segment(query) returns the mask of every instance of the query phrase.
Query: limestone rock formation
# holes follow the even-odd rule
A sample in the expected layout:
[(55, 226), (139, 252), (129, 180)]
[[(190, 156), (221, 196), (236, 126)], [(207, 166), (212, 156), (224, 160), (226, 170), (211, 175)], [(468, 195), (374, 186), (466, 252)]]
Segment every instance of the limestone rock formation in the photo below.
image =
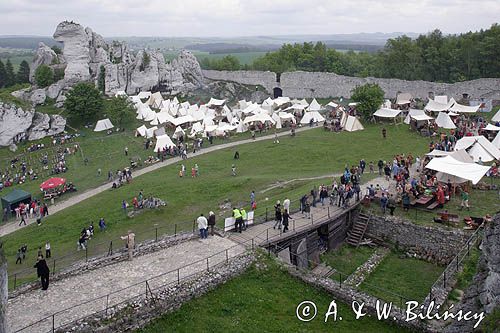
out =
[(31, 64), (30, 69), (30, 81), (34, 81), (34, 74), (37, 68), (41, 65), (52, 65), (60, 62), (58, 56), (50, 47), (46, 45), (42, 42), (40, 42), (37, 50)]
[(0, 146), (9, 146), (26, 139), (29, 140), (36, 140), (48, 136), (58, 134), (64, 131), (66, 124), (66, 119), (58, 115), (49, 115), (37, 112), (33, 110), (27, 111), (13, 105), (0, 103)]
[[(182, 51), (179, 56), (170, 63), (166, 63), (162, 53), (154, 50), (140, 50), (134, 55), (123, 42), (114, 41), (109, 43), (105, 41), (103, 37), (90, 29), (73, 22), (64, 21), (58, 25), (53, 36), (55, 40), (63, 43), (63, 55), (58, 55), (45, 44), (41, 43), (35, 55), (32, 65), (33, 74), (39, 65), (44, 64), (49, 65), (53, 70), (64, 71), (64, 78), (44, 89), (45, 96), (57, 100), (56, 106), (61, 106), (64, 99), (64, 94), (74, 85), (79, 82), (86, 81), (97, 83), (103, 67), (105, 82), (105, 94), (112, 96), (118, 91), (126, 91), (128, 95), (147, 90), (158, 90), (173, 94), (190, 92), (204, 86), (203, 73), (197, 60), (190, 52)], [(17, 93), (20, 97), (35, 104), (40, 104), (45, 102), (44, 94), (37, 89)]]

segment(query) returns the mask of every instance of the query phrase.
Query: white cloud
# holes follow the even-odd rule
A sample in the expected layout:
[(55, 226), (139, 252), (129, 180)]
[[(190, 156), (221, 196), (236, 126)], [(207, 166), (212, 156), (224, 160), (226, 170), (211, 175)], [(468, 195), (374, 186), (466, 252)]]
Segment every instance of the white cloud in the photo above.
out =
[(500, 11), (500, 1), (482, 0), (469, 1), (459, 0), (415, 0), (401, 1), (392, 0), (378, 1), (362, 0), (358, 1), (344, 0), (329, 1), (313, 0), (170, 0), (150, 0), (143, 2), (135, 0), (82, 0), (78, 1), (58, 0), (41, 1), (37, 0), (1, 0), (0, 5), (0, 34), (51, 35), (59, 22), (66, 19), (78, 22), (105, 36), (240, 36), (288, 34), (325, 34), (367, 32), (426, 32), (437, 28), (448, 33), (462, 32), (487, 28), (498, 19)]

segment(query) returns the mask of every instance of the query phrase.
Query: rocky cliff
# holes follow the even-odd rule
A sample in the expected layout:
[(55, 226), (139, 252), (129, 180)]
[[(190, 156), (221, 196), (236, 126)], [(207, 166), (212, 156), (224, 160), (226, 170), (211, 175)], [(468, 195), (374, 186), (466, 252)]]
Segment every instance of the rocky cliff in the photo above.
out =
[[(158, 90), (167, 92), (171, 94), (186, 93), (203, 87), (203, 75), (197, 59), (188, 51), (182, 51), (177, 58), (170, 63), (166, 63), (162, 53), (157, 51), (147, 50), (140, 50), (135, 54), (130, 51), (125, 43), (114, 41), (108, 44), (102, 36), (76, 23), (65, 21), (58, 24), (53, 38), (63, 44), (62, 56), (57, 54), (41, 42), (31, 66), (32, 74), (42, 63), (54, 68), (64, 69), (64, 78), (44, 89), (46, 96), (55, 99), (61, 104), (64, 99), (63, 94), (75, 84), (82, 81), (91, 81), (97, 85), (100, 74), (104, 68), (105, 88), (105, 94), (112, 95), (118, 91), (125, 91), (130, 94), (148, 90)], [(37, 105), (43, 98), (33, 98), (29, 95), (24, 97)], [(38, 96), (43, 95), (38, 91)]]
[(31, 110), (27, 111), (13, 105), (0, 103), (0, 146), (8, 146), (19, 142), (23, 140), (37, 140), (47, 136), (58, 134), (64, 131), (66, 123), (66, 119), (58, 115), (48, 115)]
[[(481, 246), (482, 253), (477, 268), (477, 272), (457, 309), (463, 310), (465, 312), (470, 311), (474, 313), (479, 313), (484, 311), (485, 315), (491, 314), (496, 309), (500, 308), (500, 214), (497, 214), (492, 222), (485, 227), (484, 234)], [(449, 326), (444, 329), (444, 332), (451, 333), (472, 332), (475, 321), (454, 321)]]

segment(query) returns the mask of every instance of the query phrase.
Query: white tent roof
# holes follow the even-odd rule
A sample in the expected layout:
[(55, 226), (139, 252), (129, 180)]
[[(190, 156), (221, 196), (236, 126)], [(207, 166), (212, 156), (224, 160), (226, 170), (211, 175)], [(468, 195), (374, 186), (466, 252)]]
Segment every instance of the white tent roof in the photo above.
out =
[(332, 101), (328, 103), (327, 106), (334, 107), (332, 108), (337, 108), (338, 106), (338, 104)]
[(410, 93), (400, 93), (399, 95), (398, 93), (396, 100), (396, 104), (401, 105), (408, 104), (412, 103), (411, 102), (412, 97)]
[(300, 121), (301, 124), (309, 124), (312, 118), (313, 122), (323, 122), (325, 119), (319, 112), (315, 111), (308, 111), (310, 112), (306, 112)]
[(357, 106), (358, 104), (358, 102), (352, 102), (347, 104), (349, 105), (347, 106)]
[(243, 114), (256, 113), (258, 113), (260, 110), (260, 108), (258, 104), (255, 104), (251, 103), (246, 105), (248, 106), (244, 109), (242, 111)]
[(247, 116), (243, 122), (245, 124), (253, 122), (264, 122), (268, 121), (274, 124), (275, 122), (275, 120), (270, 117), (267, 113), (261, 113), (248, 117)]
[(450, 109), (453, 105), (455, 102), (455, 101), (452, 97), (447, 104), (441, 103), (435, 100), (429, 99), (429, 101), (425, 107), (423, 108), (426, 110), (435, 112), (446, 111)]
[(177, 138), (178, 138), (185, 135), (185, 133), (183, 129), (179, 126), (177, 126), (172, 136), (172, 137)]
[(399, 115), (402, 112), (399, 110), (390, 109), (384, 108), (382, 108), (378, 110), (372, 115), (379, 117), (386, 118), (393, 118)]
[(348, 116), (347, 119), (346, 123), (344, 127), (345, 130), (350, 132), (354, 131), (363, 130), (364, 128), (360, 122), (356, 117), (352, 116)]
[(437, 95), (439, 96), (435, 96), (434, 99), (435, 102), (443, 104), (448, 104), (448, 96), (446, 95)]
[(137, 96), (141, 99), (149, 98), (151, 96), (151, 92), (150, 91), (146, 91), (144, 92), (139, 92), (139, 94)]
[(154, 136), (158, 137), (159, 136), (166, 134), (165, 129), (165, 127), (161, 127), (156, 129), (153, 131)]
[(434, 157), (438, 157), (447, 156), (451, 154), (451, 152), (444, 151), (435, 149), (434, 150), (426, 154), (426, 156)]
[(439, 112), (435, 122), (439, 127), (447, 129), (455, 129), (456, 127), (449, 115), (443, 112)]
[(290, 113), (283, 112), (279, 112), (278, 114), (280, 119), (283, 120), (290, 120), (294, 123), (296, 123), (296, 120), (294, 115)]
[[(473, 157), (475, 162), (479, 161), (479, 156), (483, 162), (487, 162), (492, 161), (496, 159), (500, 159), (500, 150), (496, 147), (483, 136), (472, 136), (470, 137), (464, 137), (457, 141), (455, 146), (455, 150), (468, 149), (470, 146), (469, 154)], [(479, 146), (481, 147), (474, 147)]]
[(314, 98), (308, 107), (308, 110), (311, 111), (318, 111), (322, 109), (321, 105), (319, 104), (315, 98)]
[(461, 113), (475, 113), (479, 110), (480, 106), (481, 105), (473, 106), (467, 106), (456, 103), (450, 108), (449, 107), (449, 111)]
[(295, 104), (285, 109), (284, 111), (299, 110), (303, 110), (309, 107), (307, 105), (299, 104)]
[(290, 102), (290, 98), (288, 97), (279, 97), (273, 100), (273, 104), (277, 106), (281, 106), (282, 105)]
[(491, 131), (500, 131), (500, 127), (494, 126), (496, 125), (488, 124), (484, 129), (484, 130)]
[(500, 122), (500, 110), (498, 110), (496, 114), (492, 117), (492, 121), (499, 122)]
[(499, 149), (500, 149), (500, 132), (498, 132), (496, 136), (492, 142), (492, 145)]
[(203, 128), (202, 124), (199, 122), (195, 122), (197, 123), (194, 123), (191, 129), (191, 134), (199, 133), (203, 132), (204, 129)]
[(147, 127), (144, 125), (140, 126), (140, 127), (136, 129), (137, 133), (141, 136), (145, 136), (146, 135)]
[(107, 117), (106, 119), (100, 120), (97, 122), (94, 131), (97, 132), (102, 131), (110, 129), (114, 127), (110, 120)]
[(209, 102), (208, 101), (207, 106), (220, 106), (225, 105), (223, 104), (227, 101), (226, 100), (222, 100), (211, 98)]
[(164, 135), (159, 136), (155, 139), (157, 139), (156, 144), (154, 150), (156, 152), (159, 150), (157, 149), (163, 150), (164, 147), (169, 147), (176, 146), (167, 134)]
[(156, 116), (159, 124), (163, 124), (167, 122), (172, 122), (174, 118), (168, 113), (163, 111), (158, 113), (157, 112)]
[(154, 137), (155, 133), (155, 131), (159, 128), (156, 126), (154, 126), (146, 130), (146, 135), (145, 133), (146, 138), (150, 138)]
[(410, 109), (407, 116), (406, 117), (403, 123), (410, 124), (410, 121), (413, 116), (421, 115), (425, 115), (425, 111), (424, 110), (414, 109)]
[(434, 118), (429, 116), (425, 114), (420, 114), (422, 115), (414, 115), (410, 117), (413, 119), (419, 121), (428, 121), (434, 119)]
[(487, 166), (482, 166), (478, 164), (474, 163), (468, 163), (462, 162), (457, 160), (451, 156), (447, 156), (445, 157), (432, 159), (426, 166), (426, 168), (461, 178), (469, 180), (474, 184), (477, 184), (480, 180), (488, 171), (491, 168)]
[(176, 118), (175, 118), (170, 121), (173, 125), (178, 126), (182, 124), (190, 122), (194, 122), (195, 121), (192, 116), (188, 115), (184, 116), (183, 116)]

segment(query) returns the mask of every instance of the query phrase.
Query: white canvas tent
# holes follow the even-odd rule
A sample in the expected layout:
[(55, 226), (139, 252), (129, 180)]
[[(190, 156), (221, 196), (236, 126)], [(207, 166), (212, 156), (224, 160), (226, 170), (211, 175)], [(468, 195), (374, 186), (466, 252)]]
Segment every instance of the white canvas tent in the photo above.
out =
[(491, 120), (495, 122), (500, 122), (500, 110), (498, 110), (496, 114), (493, 116)]
[(435, 121), (437, 125), (438, 126), (445, 129), (455, 129), (456, 127), (449, 115), (443, 112), (439, 112), (438, 116)]
[(456, 103), (453, 106), (447, 110), (458, 113), (475, 113), (479, 110), (480, 106), (481, 105), (473, 106), (467, 106)]
[(488, 124), (484, 129), (484, 130), (489, 131), (500, 131), (500, 127), (490, 124)]
[(439, 96), (435, 96), (434, 99), (435, 102), (443, 104), (448, 104), (448, 96), (446, 95), (437, 95)]
[(140, 127), (136, 129), (136, 133), (140, 136), (144, 136), (146, 135), (147, 127), (144, 125), (140, 126)]
[(397, 96), (396, 100), (396, 104), (401, 105), (408, 104), (412, 103), (411, 102), (412, 97), (410, 93), (399, 93)]
[(145, 137), (148, 138), (153, 138), (155, 134), (155, 131), (159, 128), (156, 126), (154, 126), (146, 130), (146, 132)]
[(106, 119), (100, 120), (97, 122), (94, 131), (97, 132), (102, 131), (110, 129), (114, 127), (110, 120), (107, 117)]
[(246, 117), (243, 122), (245, 124), (247, 124), (253, 122), (261, 122), (263, 123), (267, 121), (271, 122), (273, 124), (275, 123), (274, 119), (273, 119), (266, 113), (261, 113), (248, 117)]
[(397, 110), (384, 108), (380, 108), (382, 109), (377, 110), (373, 115), (377, 117), (386, 118), (394, 118), (400, 114), (401, 112), (401, 110)]
[(162, 149), (166, 147), (168, 148), (174, 146), (176, 146), (167, 134), (164, 135), (159, 136), (155, 139), (157, 139), (154, 151), (157, 152), (159, 148), (161, 152)]
[(470, 180), (473, 184), (477, 184), (480, 180), (488, 171), (490, 167), (481, 165), (474, 163), (468, 163), (460, 161), (456, 159), (451, 156), (444, 156), (446, 157), (436, 158), (432, 159), (425, 167), (429, 169), (444, 173), (450, 175), (465, 179), (466, 180)]
[(172, 119), (170, 122), (174, 125), (177, 126), (187, 123), (192, 122), (194, 122), (194, 120), (191, 115), (186, 115), (184, 116)]
[(425, 111), (424, 110), (414, 109), (410, 109), (404, 121), (405, 124), (410, 124), (411, 118), (414, 116), (421, 115), (425, 115)]
[(161, 128), (158, 128), (153, 131), (153, 135), (157, 137), (162, 135), (166, 134), (165, 129), (164, 127), (159, 127)]
[(314, 122), (323, 122), (325, 119), (319, 112), (315, 111), (308, 111), (310, 112), (306, 112), (300, 121), (300, 124), (309, 124), (311, 120)]
[(360, 122), (356, 117), (352, 116), (348, 116), (347, 119), (346, 123), (344, 127), (345, 130), (351, 132), (353, 131), (364, 130), (364, 128)]
[(449, 152), (435, 149), (434, 150), (426, 154), (426, 156), (433, 157), (441, 157), (450, 155), (453, 152)]
[(339, 105), (336, 103), (332, 101), (327, 104), (325, 105), (332, 108), (337, 108)]
[(146, 91), (144, 92), (139, 92), (139, 94), (137, 95), (139, 98), (140, 99), (145, 99), (150, 97), (151, 96), (151, 92), (150, 91)]
[(418, 121), (429, 121), (435, 119), (425, 114), (418, 114), (420, 115), (415, 115), (411, 116), (411, 119)]
[(181, 137), (182, 136), (186, 135), (185, 134), (184, 130), (179, 126), (177, 126), (172, 136), (172, 137), (177, 139)]
[(207, 104), (208, 107), (215, 106), (221, 106), (225, 104), (226, 100), (221, 100), (213, 98), (211, 98), (209, 102)]
[(492, 142), (492, 145), (499, 149), (500, 149), (500, 132), (498, 132), (496, 136)]
[(307, 109), (310, 111), (320, 111), (322, 108), (320, 104), (319, 104), (315, 98), (314, 98), (310, 104)]
[(483, 136), (472, 136), (468, 137), (464, 137), (457, 141), (455, 145), (455, 150), (469, 149), (468, 153), (473, 157), (474, 161), (479, 161), (479, 157), (481, 157), (481, 161), (488, 162), (500, 159), (500, 150), (496, 147)]
[(428, 103), (427, 104), (423, 109), (429, 111), (433, 112), (437, 112), (448, 111), (455, 103), (455, 101), (452, 97), (447, 104), (441, 103), (435, 100), (429, 99)]

